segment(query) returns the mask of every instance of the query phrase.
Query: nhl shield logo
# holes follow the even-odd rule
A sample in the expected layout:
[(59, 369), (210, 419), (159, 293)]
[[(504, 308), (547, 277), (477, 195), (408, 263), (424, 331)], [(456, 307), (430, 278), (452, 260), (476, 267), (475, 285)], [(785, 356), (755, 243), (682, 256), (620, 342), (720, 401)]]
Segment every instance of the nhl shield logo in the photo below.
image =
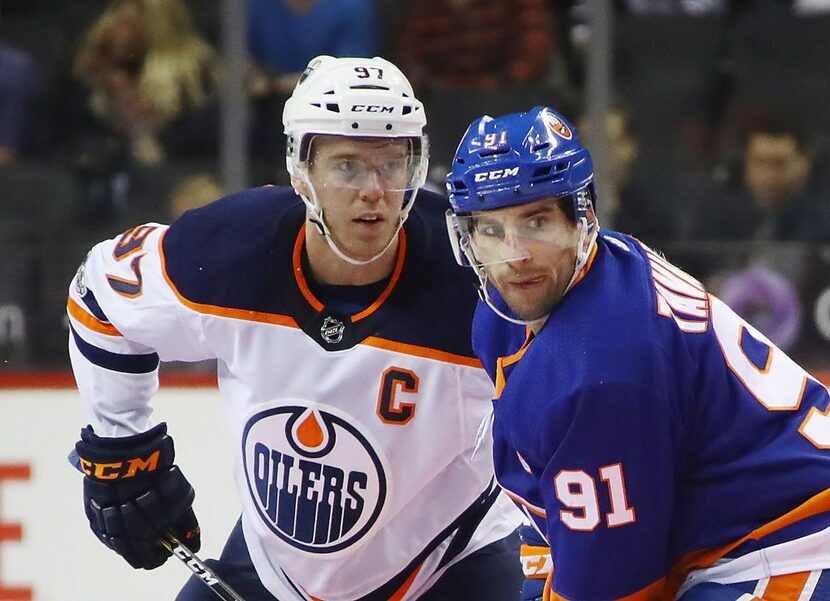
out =
[(76, 272), (75, 279), (75, 288), (77, 293), (81, 296), (86, 296), (87, 288), (85, 284), (85, 272), (86, 266), (91, 254), (91, 250), (86, 256), (78, 268)]
[(362, 427), (349, 416), (329, 406), (297, 399), (274, 402), (261, 408), (248, 419), (242, 437), (243, 465), (252, 503), (262, 522), (279, 538), (296, 549), (310, 553), (331, 555), (357, 544), (377, 523), (388, 495), (387, 464), (376, 443)]
[(345, 328), (345, 324), (336, 318), (330, 316), (325, 318), (320, 330), (321, 336), (323, 340), (330, 344), (336, 344), (342, 341)]

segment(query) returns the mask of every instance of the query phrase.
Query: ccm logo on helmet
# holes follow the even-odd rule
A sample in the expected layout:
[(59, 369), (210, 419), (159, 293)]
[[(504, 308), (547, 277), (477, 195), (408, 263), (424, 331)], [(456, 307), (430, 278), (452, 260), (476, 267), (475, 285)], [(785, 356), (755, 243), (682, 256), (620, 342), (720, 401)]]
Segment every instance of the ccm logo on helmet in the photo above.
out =
[(518, 175), (519, 167), (515, 167), (513, 168), (499, 169), (487, 172), (475, 173), (474, 178), (474, 182), (480, 182), (492, 180), (496, 180), (512, 176)]
[(387, 113), (391, 114), (394, 113), (394, 107), (390, 106), (357, 104), (351, 107), (351, 112), (383, 113)]

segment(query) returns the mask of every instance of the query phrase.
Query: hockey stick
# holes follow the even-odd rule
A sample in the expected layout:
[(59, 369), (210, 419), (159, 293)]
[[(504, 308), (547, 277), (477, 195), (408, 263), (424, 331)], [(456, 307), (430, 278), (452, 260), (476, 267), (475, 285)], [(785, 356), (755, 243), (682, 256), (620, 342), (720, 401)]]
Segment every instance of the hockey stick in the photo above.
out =
[(160, 540), (162, 545), (185, 564), (193, 573), (220, 598), (226, 601), (245, 601), (232, 588), (215, 574), (203, 561), (179, 541), (173, 534), (168, 534)]

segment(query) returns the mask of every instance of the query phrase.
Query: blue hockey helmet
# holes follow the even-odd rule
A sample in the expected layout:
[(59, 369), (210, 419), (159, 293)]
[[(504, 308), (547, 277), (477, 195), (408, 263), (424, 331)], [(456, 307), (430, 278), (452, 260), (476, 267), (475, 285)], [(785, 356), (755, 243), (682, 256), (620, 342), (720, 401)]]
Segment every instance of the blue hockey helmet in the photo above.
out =
[(453, 212), (457, 215), (468, 215), (475, 211), (483, 211), (528, 203), (545, 198), (568, 197), (573, 200), (575, 219), (584, 217), (588, 202), (594, 203), (593, 166), (590, 154), (579, 142), (575, 128), (560, 114), (550, 108), (538, 106), (526, 112), (515, 113), (496, 118), (484, 116), (473, 122), (467, 130), (455, 154), (451, 172), (447, 177), (446, 186)]

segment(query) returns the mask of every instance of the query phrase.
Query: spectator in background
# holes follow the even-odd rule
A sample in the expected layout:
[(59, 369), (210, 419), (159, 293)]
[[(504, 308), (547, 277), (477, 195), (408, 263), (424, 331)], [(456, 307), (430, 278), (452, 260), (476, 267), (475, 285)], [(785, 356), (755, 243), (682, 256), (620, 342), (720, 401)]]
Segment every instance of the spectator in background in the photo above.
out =
[(457, 142), (464, 133), (464, 125), (479, 115), (512, 112), (543, 102), (551, 95), (560, 96), (550, 89), (549, 65), (553, 64), (552, 17), (543, 0), (516, 0), (510, 3), (499, 0), (402, 0), (400, 34), (396, 48), (397, 62), (413, 83), (417, 93), (429, 99), (432, 171), (445, 173), (449, 170)]
[[(283, 106), (309, 61), (316, 56), (327, 55), (338, 57), (370, 57), (378, 54), (378, 38), (376, 9), (372, 0), (246, 0), (248, 12), (248, 43), (252, 62), (248, 74), (248, 94), (252, 101), (254, 126), (250, 129), (254, 158), (259, 160), (254, 164), (254, 178), (272, 184), (274, 165), (279, 164), (285, 142), (280, 121)], [(269, 177), (261, 178), (256, 173), (261, 170)]]
[(35, 117), (31, 110), (40, 89), (40, 70), (33, 58), (23, 51), (0, 42), (0, 167), (11, 164), (25, 147), (27, 139), (31, 136), (31, 126)]
[[(681, 235), (685, 213), (681, 210), (677, 188), (676, 175), (667, 173), (660, 173), (641, 164), (640, 157), (640, 141), (637, 129), (628, 112), (622, 106), (616, 106), (606, 116), (606, 134), (608, 138), (608, 179), (599, 203), (603, 218), (610, 217), (605, 223), (612, 223), (615, 230), (632, 235), (650, 244), (677, 238)], [(593, 147), (596, 136), (585, 114), (576, 120), (584, 144), (589, 150)]]
[(634, 14), (650, 15), (669, 14), (685, 14), (693, 16), (697, 16), (724, 12), (730, 3), (726, 0), (622, 0), (621, 4), (624, 11)]
[(188, 210), (204, 206), (222, 197), (225, 193), (220, 183), (212, 175), (204, 173), (184, 177), (175, 184), (171, 193), (168, 210), (168, 218), (171, 222), (176, 220)]
[(255, 64), (249, 79), (249, 91), (254, 99), (274, 94), (285, 98), (292, 92), (302, 71), (312, 58), (319, 55), (328, 55), (338, 57), (369, 57), (377, 54), (377, 38), (375, 9), (372, 0), (247, 0), (249, 50)]
[(410, 0), (404, 10), (403, 28), (397, 53), (402, 69), (412, 81), (415, 88), (479, 88), (484, 90), (539, 81), (546, 73), (551, 47), (551, 18), (543, 0), (519, 0), (507, 3), (500, 0)]
[(793, 0), (793, 11), (798, 15), (803, 16), (807, 16), (827, 13), (830, 12), (830, 0)]
[(736, 182), (727, 182), (720, 194), (708, 199), (701, 199), (697, 206), (695, 222), (695, 236), (701, 239), (830, 242), (830, 200), (822, 197), (814, 172), (816, 148), (803, 134), (793, 127), (778, 123), (770, 123), (752, 129), (746, 137), (742, 169)]
[(182, 0), (113, 0), (88, 31), (75, 58), (74, 74), (89, 90), (88, 106), (96, 123), (109, 135), (113, 135), (122, 142), (131, 161), (143, 165), (157, 164), (168, 156), (200, 156), (215, 150), (217, 126), (214, 97), (218, 66), (214, 50), (194, 29), (189, 11)]
[[(639, 155), (639, 141), (626, 112), (619, 107), (615, 107), (606, 116), (606, 133), (609, 145), (609, 188), (603, 196), (603, 209), (614, 213), (618, 222), (629, 209), (622, 197), (626, 195), (628, 186), (631, 181), (632, 167)], [(577, 126), (581, 134), (586, 147), (590, 149), (593, 145), (594, 132), (586, 114), (582, 114), (577, 120)], [(624, 229), (620, 231), (629, 232)]]

